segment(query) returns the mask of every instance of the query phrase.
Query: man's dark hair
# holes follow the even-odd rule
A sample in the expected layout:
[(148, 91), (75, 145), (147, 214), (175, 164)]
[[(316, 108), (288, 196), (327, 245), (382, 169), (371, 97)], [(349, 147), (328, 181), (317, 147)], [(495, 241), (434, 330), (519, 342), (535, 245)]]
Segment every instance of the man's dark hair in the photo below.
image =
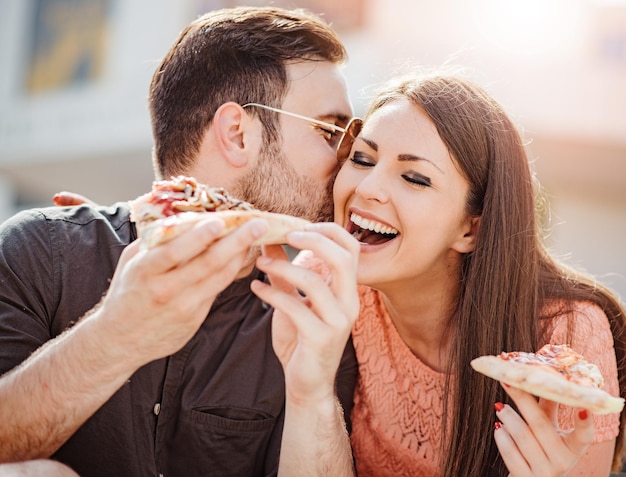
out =
[[(155, 72), (150, 88), (149, 101), (154, 140), (154, 164), (157, 175), (164, 178), (183, 173), (188, 169), (199, 149), (203, 136), (219, 106), (230, 101), (240, 104), (255, 102), (280, 107), (288, 89), (286, 66), (289, 62), (306, 61), (328, 61), (339, 64), (347, 59), (346, 49), (336, 34), (321, 18), (304, 10), (287, 10), (270, 7), (239, 7), (214, 11), (201, 16), (184, 29)], [(256, 111), (264, 127), (264, 141), (266, 145), (279, 139), (278, 126), (274, 115), (265, 111)]]

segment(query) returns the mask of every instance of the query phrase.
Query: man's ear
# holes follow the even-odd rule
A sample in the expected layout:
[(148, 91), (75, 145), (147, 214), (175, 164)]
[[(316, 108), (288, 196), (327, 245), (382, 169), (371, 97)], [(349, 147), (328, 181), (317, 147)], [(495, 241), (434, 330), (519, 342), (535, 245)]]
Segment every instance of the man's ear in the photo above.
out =
[(476, 239), (478, 232), (480, 224), (480, 216), (469, 216), (464, 224), (463, 235), (459, 239), (455, 245), (454, 249), (461, 253), (467, 253), (471, 252), (475, 249), (476, 243)]
[(232, 102), (228, 102), (223, 104), (217, 109), (212, 122), (216, 144), (221, 153), (233, 167), (243, 167), (247, 165), (251, 153), (256, 150), (257, 145), (255, 139), (257, 135), (253, 132), (253, 126), (250, 118), (245, 111), (239, 104)]

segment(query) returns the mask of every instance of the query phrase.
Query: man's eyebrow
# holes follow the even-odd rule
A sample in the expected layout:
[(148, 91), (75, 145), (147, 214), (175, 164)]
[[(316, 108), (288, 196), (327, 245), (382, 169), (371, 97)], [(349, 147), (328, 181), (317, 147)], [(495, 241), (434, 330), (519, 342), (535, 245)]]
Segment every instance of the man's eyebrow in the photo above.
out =
[(317, 119), (327, 122), (332, 122), (330, 121), (335, 120), (341, 123), (346, 124), (353, 117), (340, 112), (330, 112), (314, 117)]

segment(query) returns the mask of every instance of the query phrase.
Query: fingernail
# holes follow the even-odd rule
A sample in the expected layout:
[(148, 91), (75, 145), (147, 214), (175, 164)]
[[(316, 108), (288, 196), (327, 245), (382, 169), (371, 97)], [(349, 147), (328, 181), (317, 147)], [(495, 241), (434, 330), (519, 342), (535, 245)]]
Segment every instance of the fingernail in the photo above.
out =
[(258, 238), (260, 237), (267, 232), (268, 228), (269, 228), (267, 222), (263, 221), (257, 221), (252, 224), (251, 231), (254, 238)]
[(494, 429), (497, 430), (501, 428), (502, 426), (500, 422), (496, 421), (494, 424)]
[(584, 409), (582, 410), (580, 410), (578, 414), (580, 419), (582, 420), (586, 420), (588, 417), (588, 411)]
[(266, 256), (259, 256), (257, 259), (257, 265), (260, 266), (264, 266), (269, 265), (272, 261), (272, 259)]
[(223, 229), (225, 224), (221, 221), (211, 221), (207, 223), (206, 227), (209, 231), (210, 233), (215, 235), (216, 234), (220, 233)]
[(293, 231), (288, 233), (288, 240), (291, 242), (295, 242), (302, 239), (304, 236), (305, 238), (305, 234), (299, 231)]
[(496, 402), (494, 406), (496, 411), (496, 412), (500, 412), (504, 407), (504, 404), (500, 402)]

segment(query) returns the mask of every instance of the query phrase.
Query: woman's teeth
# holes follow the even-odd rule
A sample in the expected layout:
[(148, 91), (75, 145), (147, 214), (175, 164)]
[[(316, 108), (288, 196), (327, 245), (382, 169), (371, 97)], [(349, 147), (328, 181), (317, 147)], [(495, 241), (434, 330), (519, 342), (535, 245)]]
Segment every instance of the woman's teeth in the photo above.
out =
[(395, 229), (373, 220), (366, 219), (360, 216), (355, 213), (352, 213), (349, 220), (362, 229), (369, 230), (378, 233), (388, 235), (397, 235), (399, 232)]

